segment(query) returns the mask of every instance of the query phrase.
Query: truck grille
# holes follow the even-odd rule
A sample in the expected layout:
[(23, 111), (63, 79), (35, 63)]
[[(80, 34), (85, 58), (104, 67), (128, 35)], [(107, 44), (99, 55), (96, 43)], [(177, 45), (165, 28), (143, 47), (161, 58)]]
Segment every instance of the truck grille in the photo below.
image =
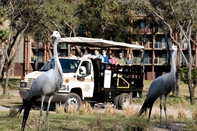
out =
[(28, 78), (27, 88), (30, 88), (32, 84), (35, 79), (33, 78)]

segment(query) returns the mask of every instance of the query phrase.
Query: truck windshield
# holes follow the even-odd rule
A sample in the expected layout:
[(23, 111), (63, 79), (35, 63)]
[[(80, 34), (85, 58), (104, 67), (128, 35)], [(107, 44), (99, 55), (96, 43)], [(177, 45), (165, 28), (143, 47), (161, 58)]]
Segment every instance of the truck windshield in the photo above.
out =
[[(80, 62), (80, 60), (68, 59), (62, 59), (60, 58), (59, 60), (61, 64), (63, 72), (64, 73), (74, 73), (76, 72)], [(45, 65), (44, 63), (43, 67), (39, 70), (42, 71), (47, 71), (53, 68), (54, 66), (54, 59), (49, 60)]]

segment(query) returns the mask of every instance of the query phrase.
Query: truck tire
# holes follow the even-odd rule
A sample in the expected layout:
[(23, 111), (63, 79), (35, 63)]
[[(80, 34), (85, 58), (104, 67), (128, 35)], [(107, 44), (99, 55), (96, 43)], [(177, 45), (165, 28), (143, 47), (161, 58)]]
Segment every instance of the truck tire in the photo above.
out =
[(119, 98), (119, 104), (121, 108), (122, 109), (127, 106), (130, 105), (130, 98), (128, 94), (126, 93), (122, 93)]
[(118, 110), (119, 107), (119, 95), (115, 97), (114, 100), (114, 104)]
[(68, 107), (72, 105), (75, 105), (77, 109), (77, 111), (80, 107), (82, 103), (81, 99), (79, 95), (75, 93), (70, 93), (68, 98), (67, 99), (65, 103), (65, 111), (67, 111)]

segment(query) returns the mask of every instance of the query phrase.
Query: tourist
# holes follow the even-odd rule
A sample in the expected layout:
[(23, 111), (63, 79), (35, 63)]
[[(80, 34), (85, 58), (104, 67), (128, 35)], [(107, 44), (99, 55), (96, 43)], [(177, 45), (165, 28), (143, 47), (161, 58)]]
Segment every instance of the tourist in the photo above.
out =
[(88, 48), (85, 48), (84, 55), (81, 57), (86, 58), (90, 58), (92, 56), (90, 52), (90, 48), (86, 47)]
[(107, 53), (105, 49), (103, 49), (102, 52), (103, 59), (103, 63), (109, 64), (109, 56), (105, 53)]
[(125, 59), (123, 55), (123, 53), (119, 53), (119, 57), (118, 60), (120, 64), (121, 65), (125, 65), (126, 63)]
[(126, 60), (126, 65), (131, 66), (133, 63), (133, 57), (131, 53), (130, 54), (129, 52), (128, 57)]
[(120, 64), (118, 60), (114, 57), (114, 53), (112, 53), (108, 56), (110, 57), (109, 60), (110, 65), (111, 64), (115, 64), (116, 65)]

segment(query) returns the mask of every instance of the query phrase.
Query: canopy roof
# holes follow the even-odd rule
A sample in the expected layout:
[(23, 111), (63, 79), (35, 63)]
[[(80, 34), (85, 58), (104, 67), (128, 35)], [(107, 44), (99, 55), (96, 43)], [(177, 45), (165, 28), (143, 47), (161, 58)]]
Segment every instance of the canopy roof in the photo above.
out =
[(107, 40), (96, 38), (79, 37), (67, 37), (65, 38), (61, 38), (60, 42), (63, 43), (67, 43), (72, 45), (81, 46), (96, 47), (106, 48), (111, 47), (119, 47), (134, 48), (142, 49), (145, 47), (140, 45), (129, 44), (122, 42), (118, 42)]

